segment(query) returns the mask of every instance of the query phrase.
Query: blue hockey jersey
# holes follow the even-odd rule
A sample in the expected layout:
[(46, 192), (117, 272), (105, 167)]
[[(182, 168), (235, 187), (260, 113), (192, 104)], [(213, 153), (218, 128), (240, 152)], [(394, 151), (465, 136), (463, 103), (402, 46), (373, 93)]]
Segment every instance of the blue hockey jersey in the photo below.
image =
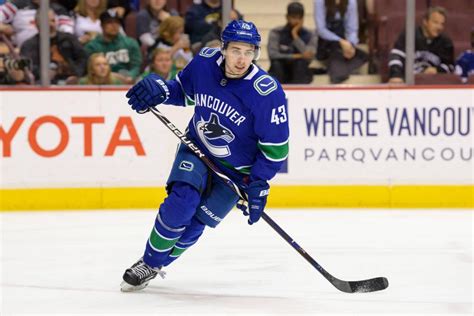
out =
[(461, 54), (461, 56), (456, 60), (455, 73), (460, 76), (461, 76), (463, 82), (467, 82), (469, 76), (474, 74), (474, 52), (470, 50), (468, 50)]
[(230, 79), (225, 77), (221, 66), (224, 61), (220, 50), (215, 48), (203, 48), (197, 56), (177, 75), (176, 79), (167, 82), (170, 90), (170, 96), (166, 104), (186, 106), (195, 106), (194, 114), (188, 126), (188, 134), (209, 157), (213, 161), (225, 169), (235, 171), (241, 174), (250, 175), (250, 181), (261, 180), (270, 180), (278, 171), (288, 156), (289, 142), (289, 133), (287, 100), (281, 85), (264, 71), (252, 63), (249, 71), (244, 77), (237, 79)]

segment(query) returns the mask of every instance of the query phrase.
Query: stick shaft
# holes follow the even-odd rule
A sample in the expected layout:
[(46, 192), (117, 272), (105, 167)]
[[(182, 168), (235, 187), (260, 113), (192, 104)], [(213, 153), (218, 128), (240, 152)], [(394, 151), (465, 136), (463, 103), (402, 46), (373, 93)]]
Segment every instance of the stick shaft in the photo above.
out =
[[(182, 143), (187, 146), (215, 173), (224, 180), (226, 184), (234, 190), (238, 194), (240, 198), (247, 201), (247, 197), (243, 190), (236, 185), (233, 181), (223, 174), (215, 164), (190, 140), (156, 108), (151, 107), (150, 111), (180, 139)], [(266, 223), (267, 223), (284, 239), (313, 266), (327, 278), (332, 276), (328, 273), (299, 245), (267, 214), (263, 211), (262, 217)]]
[[(351, 282), (340, 280), (333, 276), (320, 265), (300, 246), (267, 214), (263, 211), (262, 216), (263, 220), (269, 225), (289, 244), (334, 286), (338, 289), (344, 292), (357, 292), (352, 287), (361, 287), (371, 280), (367, 280)], [(242, 199), (246, 201), (248, 200), (244, 191), (228, 177), (223, 173), (219, 169), (199, 148), (194, 142), (189, 139), (156, 108), (150, 107), (151, 113), (156, 117), (176, 135), (181, 141), (185, 145), (190, 149), (219, 177)], [(376, 285), (380, 288), (366, 290), (366, 292), (380, 290), (385, 286), (382, 281), (382, 285)], [(351, 283), (361, 283), (352, 286)]]

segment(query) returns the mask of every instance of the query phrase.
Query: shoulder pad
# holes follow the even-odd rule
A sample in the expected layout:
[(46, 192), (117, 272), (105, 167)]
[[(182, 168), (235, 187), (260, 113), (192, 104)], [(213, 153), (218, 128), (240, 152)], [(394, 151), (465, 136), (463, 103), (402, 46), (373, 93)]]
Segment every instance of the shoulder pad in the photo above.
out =
[(221, 50), (219, 48), (215, 48), (205, 47), (200, 50), (199, 55), (200, 56), (204, 57), (209, 58), (213, 56), (218, 52)]
[(262, 75), (255, 80), (253, 85), (255, 89), (260, 95), (265, 96), (269, 95), (272, 92), (278, 88), (278, 86), (275, 80), (269, 75), (264, 74), (266, 75)]

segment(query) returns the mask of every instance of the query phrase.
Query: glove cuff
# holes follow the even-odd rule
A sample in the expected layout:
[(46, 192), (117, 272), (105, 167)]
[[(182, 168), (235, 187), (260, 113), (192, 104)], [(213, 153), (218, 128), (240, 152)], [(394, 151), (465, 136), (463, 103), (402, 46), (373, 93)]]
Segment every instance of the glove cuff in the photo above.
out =
[(157, 77), (159, 77), (154, 80), (161, 88), (164, 92), (165, 93), (165, 97), (163, 101), (160, 103), (163, 103), (167, 101), (169, 99), (170, 95), (170, 91), (166, 83), (161, 77), (157, 76)]

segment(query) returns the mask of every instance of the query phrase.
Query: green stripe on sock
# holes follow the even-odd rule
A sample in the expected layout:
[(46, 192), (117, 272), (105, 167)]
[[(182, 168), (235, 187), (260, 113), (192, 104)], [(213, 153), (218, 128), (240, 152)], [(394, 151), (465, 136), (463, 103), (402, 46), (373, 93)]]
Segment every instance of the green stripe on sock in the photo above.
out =
[(151, 246), (156, 249), (160, 251), (164, 251), (169, 250), (174, 247), (179, 238), (179, 236), (174, 239), (167, 239), (157, 233), (155, 229), (153, 229), (151, 233), (149, 238)]
[(172, 251), (170, 255), (170, 256), (175, 257), (177, 257), (181, 255), (187, 248), (182, 248), (175, 246)]

